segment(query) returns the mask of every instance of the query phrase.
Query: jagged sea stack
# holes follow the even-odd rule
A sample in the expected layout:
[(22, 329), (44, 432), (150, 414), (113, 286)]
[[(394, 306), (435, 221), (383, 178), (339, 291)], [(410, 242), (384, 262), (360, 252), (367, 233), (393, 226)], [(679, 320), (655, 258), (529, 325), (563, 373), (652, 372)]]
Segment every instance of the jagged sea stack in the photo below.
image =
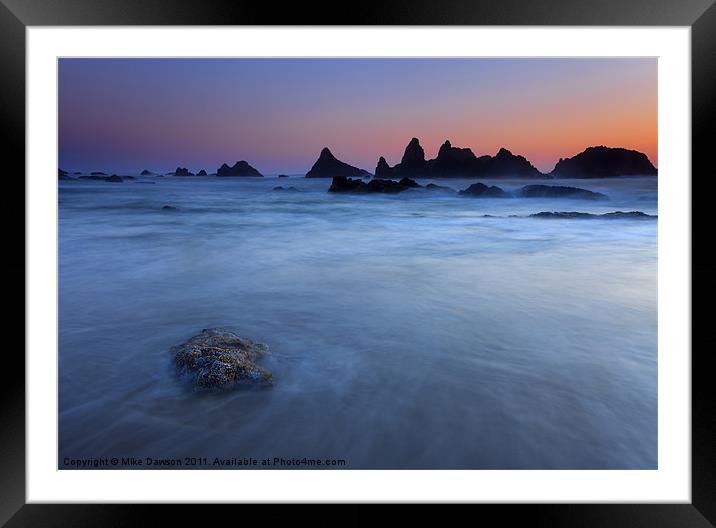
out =
[(312, 167), (305, 176), (307, 178), (322, 178), (347, 177), (367, 178), (373, 175), (367, 171), (350, 165), (339, 160), (330, 151), (327, 147), (322, 149), (319, 157)]
[(263, 175), (256, 169), (244, 160), (236, 162), (233, 166), (229, 166), (225, 163), (220, 166), (217, 170), (217, 176), (224, 177), (262, 177)]

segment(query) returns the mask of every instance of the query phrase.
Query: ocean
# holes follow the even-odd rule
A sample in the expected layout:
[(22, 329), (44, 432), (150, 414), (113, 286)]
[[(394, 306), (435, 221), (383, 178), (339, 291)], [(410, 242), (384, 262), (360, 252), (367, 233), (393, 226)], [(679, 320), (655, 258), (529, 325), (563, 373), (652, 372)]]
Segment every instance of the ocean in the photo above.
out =
[[(527, 216), (542, 211), (610, 212), (635, 210), (657, 215), (657, 178), (599, 180), (481, 180), (511, 190), (527, 183), (572, 185), (605, 193), (610, 199), (597, 201), (563, 198), (472, 198), (415, 188), (396, 195), (360, 195), (327, 193), (330, 180), (301, 178), (147, 177), (123, 182), (59, 181), (59, 468), (71, 466), (64, 461), (108, 456), (121, 458), (200, 460), (202, 467), (215, 467), (214, 459), (343, 459), (342, 469), (656, 469), (657, 460), (657, 219), (548, 219)], [(271, 354), (258, 363), (273, 372), (274, 386), (240, 387), (233, 391), (197, 392), (175, 372), (170, 348), (210, 327), (224, 327), (269, 346)], [(433, 182), (462, 190), (477, 180), (446, 179)], [(298, 191), (273, 191), (278, 184)]]

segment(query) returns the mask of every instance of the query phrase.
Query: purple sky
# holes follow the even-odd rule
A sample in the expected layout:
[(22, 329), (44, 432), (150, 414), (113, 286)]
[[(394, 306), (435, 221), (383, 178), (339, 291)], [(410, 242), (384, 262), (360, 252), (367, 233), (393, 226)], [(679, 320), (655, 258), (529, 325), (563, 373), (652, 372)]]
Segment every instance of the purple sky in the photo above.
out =
[(454, 146), (471, 147), (476, 154), (494, 154), (503, 146), (530, 159), (539, 169), (549, 172), (560, 157), (569, 157), (591, 145), (619, 146), (643, 151), (657, 165), (657, 59), (428, 59), (59, 59), (59, 167), (69, 171), (102, 171), (136, 173), (145, 168), (162, 174), (180, 166), (214, 172), (219, 165), (244, 159), (265, 174), (307, 172), (325, 145), (340, 159), (373, 172), (380, 154), (392, 165), (399, 162), (405, 146), (412, 136), (420, 138), (428, 158), (434, 157), (441, 143), (449, 138)]

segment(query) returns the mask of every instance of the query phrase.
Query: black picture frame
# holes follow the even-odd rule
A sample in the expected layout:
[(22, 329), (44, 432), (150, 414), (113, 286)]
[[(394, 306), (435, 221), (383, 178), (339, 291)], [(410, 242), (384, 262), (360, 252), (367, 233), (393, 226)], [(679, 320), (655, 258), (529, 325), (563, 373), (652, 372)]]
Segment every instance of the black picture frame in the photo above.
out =
[[(714, 266), (706, 254), (707, 246), (694, 244), (699, 234), (703, 243), (708, 225), (706, 201), (712, 195), (714, 175), (707, 172), (716, 126), (716, 5), (713, 0), (506, 0), (487, 2), (444, 0), (383, 1), (379, 4), (355, 3), (330, 10), (324, 4), (288, 3), (281, 5), (224, 0), (0, 0), (0, 125), (4, 132), (2, 165), (7, 191), (2, 213), (5, 226), (14, 226), (24, 214), (25, 131), (25, 30), (27, 26), (140, 25), (514, 25), (690, 26), (692, 42), (692, 174), (702, 173), (701, 178), (692, 178), (692, 281), (700, 283), (692, 296), (692, 336), (703, 335), (708, 311), (697, 311), (695, 301), (713, 298)], [(690, 504), (481, 505), (477, 515), (498, 514), (502, 525), (517, 521), (549, 526), (707, 527), (716, 525), (716, 396), (707, 363), (712, 350), (704, 346), (692, 346), (692, 500)], [(178, 513), (184, 521), (206, 521), (206, 514), (183, 506), (168, 512), (166, 507), (146, 505), (25, 505), (25, 362), (17, 347), (4, 349), (0, 441), (0, 526), (124, 526), (145, 524), (149, 514), (160, 510), (165, 522)], [(25, 236), (9, 228), (4, 237), (13, 236), (15, 251), (5, 253), (7, 286), (19, 287), (18, 275), (25, 277)], [(352, 519), (356, 525), (374, 521), (372, 510), (354, 505), (350, 517), (341, 512), (341, 519)], [(10, 303), (8, 331), (17, 336), (26, 313)], [(328, 521), (334, 515), (320, 516)]]

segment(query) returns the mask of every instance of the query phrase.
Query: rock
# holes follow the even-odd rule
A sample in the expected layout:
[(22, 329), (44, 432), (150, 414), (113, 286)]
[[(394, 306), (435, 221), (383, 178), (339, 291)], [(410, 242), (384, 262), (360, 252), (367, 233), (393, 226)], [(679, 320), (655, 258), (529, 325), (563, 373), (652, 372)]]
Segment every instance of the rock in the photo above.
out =
[(658, 217), (654, 215), (650, 215), (640, 211), (632, 211), (628, 212), (617, 211), (603, 214), (596, 214), (580, 212), (542, 212), (529, 215), (531, 217), (553, 219), (592, 219), (596, 218), (613, 219), (654, 219)]
[(109, 182), (123, 182), (123, 178), (115, 174), (112, 174), (114, 175), (104, 178), (104, 181)]
[(381, 156), (378, 161), (375, 171), (375, 178), (391, 178), (393, 174), (393, 171), (388, 164), (384, 157)]
[(278, 178), (288, 178), (289, 176), (285, 174), (280, 174), (279, 173)]
[(217, 176), (226, 177), (262, 177), (263, 175), (246, 161), (242, 160), (237, 162), (230, 168), (225, 162), (217, 171)]
[(70, 177), (67, 172), (61, 169), (58, 169), (58, 180), (74, 180), (74, 178)]
[(436, 191), (449, 192), (453, 192), (455, 191), (451, 188), (446, 186), (442, 186), (432, 183), (428, 183), (425, 188), (429, 190)]
[(459, 191), (460, 195), (476, 197), (495, 197), (500, 198), (509, 197), (510, 195), (500, 187), (494, 186), (490, 186), (480, 183), (475, 183), (463, 190)]
[(292, 186), (285, 188), (281, 186), (277, 186), (272, 189), (275, 191), (280, 191), (295, 192), (299, 192), (299, 189), (295, 188), (297, 187)]
[(171, 210), (177, 210), (177, 207), (172, 206), (168, 205), (164, 205), (162, 208), (162, 210), (168, 211)]
[(528, 198), (541, 198), (564, 197), (595, 200), (608, 198), (604, 194), (575, 187), (561, 186), (535, 185), (527, 185), (515, 192), (516, 196)]
[(193, 176), (195, 175), (186, 168), (178, 167), (177, 167), (173, 174), (175, 176)]
[(126, 175), (121, 177), (125, 180), (136, 180), (137, 178), (133, 176), (129, 175)]
[(195, 175), (200, 176), (207, 176), (207, 172), (203, 169), (202, 169)]
[(372, 177), (370, 173), (360, 168), (354, 167), (335, 158), (328, 148), (323, 148), (318, 159), (305, 176), (307, 178), (329, 177), (333, 178), (338, 177)]
[(180, 373), (188, 377), (196, 389), (228, 389), (234, 387), (238, 381), (259, 381), (271, 384), (272, 373), (256, 364), (256, 360), (265, 355), (269, 351), (267, 346), (239, 336), (223, 328), (204, 329), (204, 330), (184, 343), (171, 348), (175, 364)]
[(527, 159), (522, 156), (512, 154), (509, 150), (501, 148), (494, 157), (487, 155), (478, 157), (468, 148), (459, 148), (453, 146), (447, 139), (440, 148), (437, 157), (431, 160), (425, 160), (424, 151), (417, 138), (412, 138), (407, 147), (400, 163), (391, 168), (382, 156), (376, 168), (376, 178), (405, 177), (417, 178), (424, 177), (436, 178), (459, 177), (479, 177), (483, 178), (504, 177), (545, 177)]
[(145, 169), (139, 174), (142, 176), (147, 176), (152, 175), (154, 174), (150, 171)]
[(102, 172), (91, 172), (90, 175), (97, 176), (106, 176), (106, 173)]
[(394, 194), (399, 193), (411, 188), (422, 187), (413, 180), (404, 178), (399, 181), (380, 179), (373, 179), (368, 184), (359, 179), (354, 179), (343, 177), (334, 177), (328, 192), (359, 193), (381, 193)]
[(79, 175), (83, 174), (79, 171), (77, 171), (73, 173), (75, 174), (73, 175)]
[(104, 181), (107, 177), (108, 176), (90, 175), (82, 175), (84, 176), (79, 176), (78, 180), (79, 179), (88, 180), (99, 180)]
[(587, 147), (587, 149), (571, 158), (560, 159), (550, 174), (555, 177), (564, 178), (603, 178), (633, 175), (657, 175), (657, 170), (645, 154), (637, 151), (620, 148), (612, 148), (604, 146)]

